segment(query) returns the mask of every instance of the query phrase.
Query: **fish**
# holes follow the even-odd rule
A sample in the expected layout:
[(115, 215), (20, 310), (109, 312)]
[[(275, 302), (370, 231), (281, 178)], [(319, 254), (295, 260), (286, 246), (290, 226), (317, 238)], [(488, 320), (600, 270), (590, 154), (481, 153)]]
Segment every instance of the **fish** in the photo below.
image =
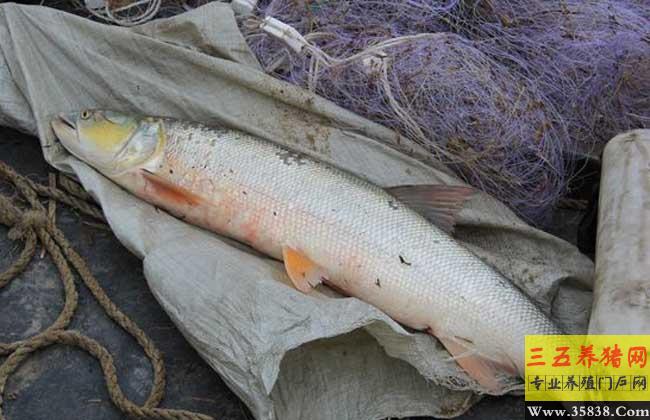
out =
[(524, 339), (527, 334), (562, 334), (561, 330), (528, 297), (497, 271), (455, 240), (452, 233), (455, 216), (475, 191), (469, 187), (437, 185), (406, 185), (386, 189), (322, 161), (267, 140), (233, 129), (162, 117), (142, 116), (107, 110), (84, 110), (60, 115), (51, 121), (51, 127), (62, 145), (71, 153), (129, 192), (185, 221), (234, 239), (284, 263), (289, 278), (296, 289), (307, 294), (320, 283), (373, 305), (403, 325), (432, 335), (437, 338), (460, 366), (489, 393), (500, 393), (504, 377), (524, 377)]

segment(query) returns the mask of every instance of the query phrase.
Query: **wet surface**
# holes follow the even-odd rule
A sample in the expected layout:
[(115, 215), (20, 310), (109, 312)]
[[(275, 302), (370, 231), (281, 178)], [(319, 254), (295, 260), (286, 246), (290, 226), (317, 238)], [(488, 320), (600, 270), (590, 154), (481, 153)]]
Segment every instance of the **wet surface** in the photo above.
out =
[[(167, 371), (167, 391), (162, 407), (186, 409), (211, 415), (220, 420), (252, 419), (244, 406), (212, 369), (208, 367), (184, 339), (151, 294), (142, 273), (142, 262), (127, 251), (109, 231), (89, 225), (78, 215), (57, 204), (57, 221), (78, 252), (84, 257), (98, 280), (112, 300), (148, 334), (163, 353)], [(83, 351), (58, 345), (40, 352), (28, 359), (10, 379), (6, 393), (5, 413), (10, 420), (43, 420), (77, 418), (105, 420), (125, 418), (110, 402), (99, 364)], [(57, 272), (47, 257), (41, 259), (37, 256), (26, 271), (0, 293), (0, 341), (7, 342), (29, 336), (48, 326), (57, 316), (63, 304), (63, 290)], [(149, 362), (133, 339), (109, 320), (84, 286), (79, 286), (79, 307), (70, 327), (98, 340), (112, 353), (117, 367), (119, 382), (126, 395), (136, 403), (144, 402), (150, 389), (152, 373)], [(20, 173), (42, 182), (46, 182), (49, 169), (43, 159), (36, 139), (12, 130), (0, 128), (0, 159), (11, 165)], [(485, 398), (459, 420), (493, 419), (520, 419), (524, 417), (523, 399), (514, 397)], [(21, 250), (20, 245), (7, 239), (7, 229), (0, 224), (0, 270), (5, 269)], [(579, 221), (578, 217), (558, 216), (569, 227), (557, 230), (569, 236)]]

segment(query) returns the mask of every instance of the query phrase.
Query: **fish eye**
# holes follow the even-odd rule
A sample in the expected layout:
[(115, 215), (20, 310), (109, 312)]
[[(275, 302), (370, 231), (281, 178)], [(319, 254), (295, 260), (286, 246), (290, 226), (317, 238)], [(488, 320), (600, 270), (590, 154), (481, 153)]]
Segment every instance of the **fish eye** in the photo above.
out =
[(86, 110), (85, 110), (80, 113), (80, 115), (81, 119), (85, 120), (89, 119), (91, 115), (90, 111)]

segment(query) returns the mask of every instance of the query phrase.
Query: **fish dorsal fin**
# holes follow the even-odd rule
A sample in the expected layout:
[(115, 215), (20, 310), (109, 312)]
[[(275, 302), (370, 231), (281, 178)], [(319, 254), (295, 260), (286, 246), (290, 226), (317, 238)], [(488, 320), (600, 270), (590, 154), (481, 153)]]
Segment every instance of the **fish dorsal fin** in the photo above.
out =
[(483, 356), (476, 351), (470, 341), (457, 337), (437, 337), (451, 355), (454, 361), (484, 388), (489, 392), (496, 394), (502, 392), (503, 387), (499, 379), (505, 374), (513, 376), (517, 376), (517, 371), (515, 366), (508, 363), (502, 363)]
[(307, 293), (311, 291), (311, 289), (327, 279), (326, 271), (302, 253), (289, 247), (284, 246), (282, 251), (285, 267), (288, 275), (295, 287), (302, 292)]
[(142, 175), (146, 181), (145, 190), (146, 192), (167, 202), (179, 205), (184, 205), (195, 206), (200, 204), (202, 200), (201, 197), (187, 190), (156, 174), (145, 169), (142, 169)]
[(426, 218), (432, 223), (447, 233), (452, 234), (458, 212), (462, 209), (464, 204), (476, 191), (472, 187), (427, 184), (425, 185), (409, 185), (386, 188), (387, 192)]

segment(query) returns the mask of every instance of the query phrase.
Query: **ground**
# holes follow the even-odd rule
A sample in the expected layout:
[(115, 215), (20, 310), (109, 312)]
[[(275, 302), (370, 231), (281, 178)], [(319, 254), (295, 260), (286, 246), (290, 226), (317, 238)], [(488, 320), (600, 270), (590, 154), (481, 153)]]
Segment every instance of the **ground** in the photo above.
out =
[[(149, 291), (142, 273), (142, 262), (127, 251), (110, 232), (87, 224), (78, 215), (58, 205), (57, 222), (79, 253), (85, 258), (96, 277), (112, 300), (148, 334), (163, 353), (167, 371), (167, 387), (163, 407), (191, 410), (211, 415), (220, 420), (236, 420), (252, 418), (245, 407), (217, 375), (187, 343)], [(74, 418), (109, 420), (125, 418), (110, 402), (99, 365), (92, 357), (82, 351), (63, 346), (54, 346), (29, 358), (12, 377), (5, 392), (4, 412), (9, 420), (52, 420)], [(62, 307), (63, 292), (57, 272), (47, 257), (40, 260), (37, 256), (25, 273), (0, 292), (0, 342), (14, 341), (34, 334), (52, 323)], [(79, 307), (70, 327), (98, 340), (109, 349), (115, 359), (120, 384), (127, 397), (140, 405), (149, 393), (152, 375), (148, 361), (134, 340), (109, 320), (85, 288), (79, 285)], [(0, 128), (0, 159), (14, 167), (18, 172), (36, 180), (46, 181), (49, 168), (43, 159), (37, 139), (9, 129)], [(460, 419), (520, 419), (525, 416), (521, 397), (485, 398)], [(20, 251), (19, 245), (7, 239), (7, 229), (0, 224), (0, 271), (7, 267)], [(561, 217), (567, 226), (557, 225), (556, 230), (573, 241), (578, 217)]]

